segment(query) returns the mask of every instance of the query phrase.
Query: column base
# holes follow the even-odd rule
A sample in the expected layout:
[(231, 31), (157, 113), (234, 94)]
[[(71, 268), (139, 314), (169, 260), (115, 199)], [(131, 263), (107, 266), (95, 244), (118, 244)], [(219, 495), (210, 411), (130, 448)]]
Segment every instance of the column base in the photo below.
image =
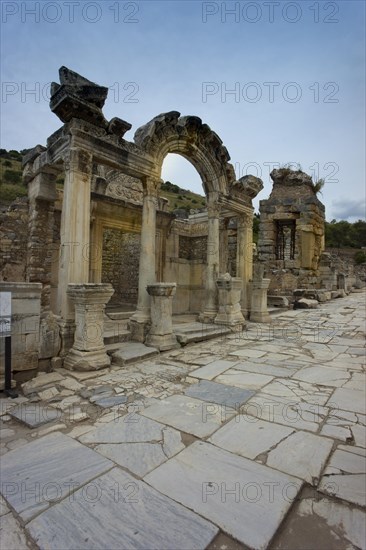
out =
[(76, 328), (76, 324), (74, 320), (69, 320), (59, 319), (57, 320), (60, 330), (61, 346), (60, 350), (58, 354), (61, 357), (65, 357), (69, 352), (73, 346), (74, 342), (74, 337)]
[(240, 313), (232, 314), (219, 313), (216, 317), (214, 321), (215, 324), (224, 325), (224, 326), (233, 327), (241, 326), (242, 327), (246, 326), (246, 322), (241, 312)]
[(111, 359), (103, 349), (95, 351), (83, 351), (72, 349), (67, 355), (64, 360), (63, 366), (65, 369), (77, 371), (93, 371), (98, 370), (109, 367), (111, 363)]
[(215, 310), (211, 311), (205, 311), (199, 314), (197, 319), (198, 321), (206, 324), (213, 323), (214, 323), (216, 317), (218, 312), (216, 311), (218, 310)]
[(149, 334), (145, 341), (145, 345), (156, 348), (160, 351), (167, 351), (173, 349), (180, 348), (180, 345), (176, 339), (175, 335), (171, 334), (163, 335), (151, 335)]
[(144, 343), (151, 327), (151, 320), (146, 318), (140, 318), (132, 316), (128, 322), (128, 328), (131, 333), (131, 340), (134, 341)]
[(270, 323), (273, 321), (272, 320), (271, 316), (267, 313), (261, 313), (251, 312), (250, 316), (250, 320), (251, 322), (266, 323)]

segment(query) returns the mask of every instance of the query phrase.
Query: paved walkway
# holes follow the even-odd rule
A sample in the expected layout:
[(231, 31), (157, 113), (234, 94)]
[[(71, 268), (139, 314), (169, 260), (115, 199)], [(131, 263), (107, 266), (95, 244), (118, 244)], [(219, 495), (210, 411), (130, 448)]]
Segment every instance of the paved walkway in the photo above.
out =
[(23, 384), (24, 395), (14, 400), (0, 398), (1, 424), (1, 550), (46, 548), (54, 550), (99, 549), (235, 550), (240, 549), (340, 549), (365, 548), (366, 431), (365, 388), (365, 293), (359, 292), (323, 305), (318, 309), (290, 311), (275, 316), (271, 325), (249, 325), (247, 331), (165, 353), (152, 361), (96, 373), (69, 372), (61, 369)]

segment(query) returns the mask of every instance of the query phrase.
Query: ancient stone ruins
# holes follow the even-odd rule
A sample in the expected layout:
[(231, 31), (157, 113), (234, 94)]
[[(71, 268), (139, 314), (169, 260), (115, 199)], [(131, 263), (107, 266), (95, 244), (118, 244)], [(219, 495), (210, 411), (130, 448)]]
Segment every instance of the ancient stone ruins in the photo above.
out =
[[(56, 365), (73, 370), (92, 370), (170, 349), (232, 331), (243, 330), (247, 319), (261, 323), (270, 321), (267, 304), (285, 307), (295, 299), (295, 307), (315, 307), (317, 303), (344, 294), (356, 281), (352, 272), (342, 272), (330, 256), (324, 254), (324, 206), (317, 198), (311, 178), (305, 173), (284, 168), (272, 171), (273, 189), (268, 200), (261, 201), (259, 244), (256, 252), (252, 237), (253, 217), (252, 199), (263, 189), (262, 180), (250, 175), (237, 179), (227, 150), (217, 134), (197, 116), (183, 116), (174, 111), (158, 115), (135, 132), (133, 142), (123, 138), (132, 125), (118, 118), (107, 121), (101, 112), (109, 91), (62, 66), (60, 70), (60, 84), (52, 84), (51, 110), (62, 122), (61, 128), (48, 138), (46, 147), (38, 145), (24, 157), (24, 181), (28, 188), (29, 207), (25, 273), (14, 281), (6, 279), (0, 289), (12, 292), (13, 324), (13, 369), (16, 379), (25, 380)], [(162, 165), (167, 153), (178, 153), (190, 161), (199, 173), (206, 196), (207, 210), (182, 219), (169, 212), (164, 194), (160, 191)], [(177, 315), (196, 315), (193, 323), (176, 323)], [(11, 264), (14, 250), (8, 252), (3, 264)], [(56, 184), (62, 178), (64, 187)]]

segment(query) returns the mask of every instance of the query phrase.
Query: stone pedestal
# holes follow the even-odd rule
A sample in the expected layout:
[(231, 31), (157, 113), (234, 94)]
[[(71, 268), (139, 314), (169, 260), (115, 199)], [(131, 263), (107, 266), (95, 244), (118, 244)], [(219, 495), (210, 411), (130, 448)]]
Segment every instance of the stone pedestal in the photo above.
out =
[(68, 295), (75, 306), (75, 322), (76, 326), (75, 335), (73, 346), (65, 358), (64, 363), (64, 367), (71, 370), (78, 370), (85, 371), (102, 369), (109, 366), (111, 361), (106, 352), (103, 336), (104, 334), (104, 316), (105, 306), (115, 291), (110, 284), (84, 283), (86, 284), (69, 284), (68, 289)]
[(243, 315), (241, 311), (241, 306), (240, 301), (242, 289), (242, 278), (232, 277), (228, 274), (220, 275), (216, 282), (219, 295), (219, 310), (215, 320), (216, 324), (231, 326), (239, 326), (243, 327), (246, 323)]
[(173, 332), (172, 317), (172, 301), (176, 291), (176, 283), (156, 283), (147, 286), (147, 291), (151, 298), (151, 327), (146, 339), (145, 344), (150, 346), (155, 347), (161, 351), (169, 350), (173, 348), (180, 347)]
[(250, 319), (252, 322), (269, 323), (271, 322), (271, 318), (268, 312), (267, 305), (267, 291), (270, 283), (270, 279), (261, 279), (263, 280), (255, 281), (249, 284), (251, 292), (251, 306)]

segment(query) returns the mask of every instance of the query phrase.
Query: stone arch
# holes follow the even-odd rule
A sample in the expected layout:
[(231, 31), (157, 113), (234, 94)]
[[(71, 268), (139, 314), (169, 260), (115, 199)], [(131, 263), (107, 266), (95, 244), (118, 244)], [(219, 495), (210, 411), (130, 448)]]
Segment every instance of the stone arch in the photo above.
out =
[(160, 179), (164, 159), (168, 153), (175, 153), (184, 157), (195, 167), (201, 178), (206, 195), (212, 192), (217, 192), (224, 195), (229, 195), (229, 189), (236, 179), (233, 166), (229, 163), (230, 155), (217, 134), (197, 116), (182, 116), (176, 111), (171, 111), (157, 116), (145, 125), (137, 129), (134, 138), (135, 143), (154, 159), (156, 167), (155, 176)]

